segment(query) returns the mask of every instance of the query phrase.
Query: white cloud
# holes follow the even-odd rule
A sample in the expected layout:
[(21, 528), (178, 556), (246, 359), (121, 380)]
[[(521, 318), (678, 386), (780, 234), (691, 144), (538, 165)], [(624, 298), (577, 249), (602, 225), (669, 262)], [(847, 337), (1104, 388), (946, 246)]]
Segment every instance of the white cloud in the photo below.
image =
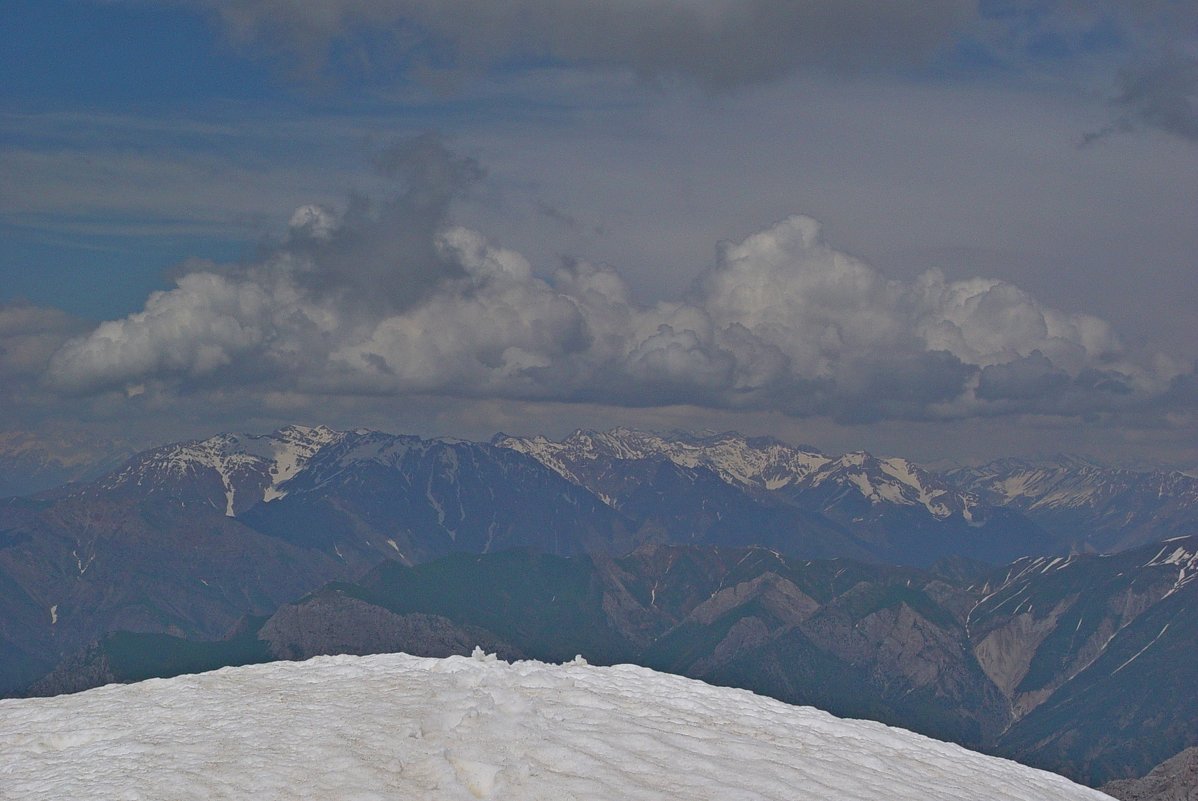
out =
[[(827, 244), (816, 221), (797, 215), (721, 249), (717, 263), (681, 298), (644, 306), (633, 301), (623, 277), (613, 268), (574, 261), (543, 278), (521, 254), (493, 245), (477, 232), (447, 224), (443, 198), (413, 213), (411, 187), (393, 203), (341, 215), (309, 206), (295, 213), (290, 239), (265, 261), (237, 270), (199, 270), (183, 276), (173, 290), (152, 294), (143, 310), (64, 344), (52, 359), (46, 379), (57, 389), (81, 394), (159, 382), (176, 389), (219, 388), (226, 392), (317, 393), (327, 395), (439, 395), (648, 406), (687, 403), (714, 408), (778, 410), (791, 415), (829, 414), (845, 419), (918, 418), (1033, 411), (1068, 413), (1125, 407), (1161, 396), (1179, 371), (1164, 360), (1142, 366), (1129, 357), (1109, 324), (1095, 317), (1047, 308), (1019, 287), (986, 278), (950, 281), (934, 270), (909, 283), (888, 279), (873, 267)], [(380, 303), (375, 286), (395, 296)], [(396, 240), (404, 246), (394, 253), (383, 246)]]
[(274, 318), (291, 314), (296, 295), (295, 287), (277, 283), (265, 285), (254, 280), (235, 280), (210, 272), (198, 271), (182, 276), (174, 290), (152, 293), (142, 311), (123, 319), (105, 322), (87, 337), (68, 342), (54, 357), (51, 370), (64, 388), (82, 390), (116, 385), (161, 374), (200, 377), (226, 366), (264, 344), (267, 338), (277, 333)]

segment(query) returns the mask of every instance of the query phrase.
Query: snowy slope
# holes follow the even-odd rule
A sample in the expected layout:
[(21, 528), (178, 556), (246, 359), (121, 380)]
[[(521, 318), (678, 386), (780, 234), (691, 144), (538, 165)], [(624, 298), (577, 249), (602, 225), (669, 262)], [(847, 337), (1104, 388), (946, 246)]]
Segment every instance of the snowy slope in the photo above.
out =
[(732, 799), (943, 801), (1078, 801), (1110, 798), (1056, 776), (875, 723), (841, 720), (821, 712), (635, 667), (596, 668), (578, 664), (507, 663), (457, 657), (441, 660), (386, 654), (372, 657), (325, 657), (302, 663), (278, 663), (100, 689), (72, 696), (0, 702), (0, 794), (6, 798), (335, 799)]
[(763, 491), (786, 490), (793, 496), (817, 491), (831, 507), (848, 495), (874, 506), (921, 507), (934, 519), (943, 520), (955, 514), (972, 523), (974, 510), (985, 506), (974, 494), (952, 487), (933, 474), (902, 458), (879, 458), (863, 451), (832, 458), (808, 446), (792, 446), (770, 438), (751, 438), (733, 433), (699, 436), (682, 433), (667, 436), (621, 428), (605, 432), (579, 430), (558, 443), (543, 436), (529, 437), (497, 435), (492, 444), (525, 452), (573, 482), (591, 487), (590, 465), (600, 461), (663, 458), (683, 467), (707, 467), (728, 483), (743, 489)]
[(1060, 456), (1048, 459), (1034, 460), (1010, 458), (997, 460), (981, 467), (960, 469), (953, 474), (958, 480), (992, 496), (1001, 502), (1034, 511), (1057, 509), (1095, 509), (1117, 500), (1123, 506), (1145, 499), (1163, 503), (1162, 499), (1174, 500), (1184, 508), (1198, 508), (1198, 479), (1179, 471), (1147, 470), (1107, 467), (1074, 456)]
[(835, 487), (843, 492), (856, 494), (873, 506), (885, 505), (921, 507), (932, 517), (941, 520), (957, 515), (973, 523), (975, 510), (984, 506), (975, 495), (950, 486), (941, 479), (903, 458), (878, 458), (866, 452), (853, 452), (829, 461), (811, 473), (798, 486), (805, 490)]
[(221, 434), (207, 439), (169, 444), (139, 454), (118, 470), (103, 478), (93, 491), (113, 493), (132, 492), (144, 496), (159, 491), (174, 495), (191, 493), (219, 506), (231, 518), (258, 502), (275, 500), (286, 495), (285, 483), (297, 475), (323, 447), (342, 441), (348, 435), (323, 426), (313, 427), (292, 425), (268, 435), (238, 434)]
[(579, 430), (558, 443), (543, 436), (517, 437), (500, 434), (493, 439), (493, 444), (526, 453), (575, 483), (583, 483), (578, 467), (600, 459), (630, 460), (652, 458), (665, 458), (683, 467), (706, 467), (734, 486), (753, 489), (778, 489), (796, 482), (829, 461), (828, 457), (808, 447), (795, 447), (769, 438), (749, 438), (733, 433), (698, 436), (679, 433), (666, 437), (657, 434), (623, 428), (604, 432)]
[(1198, 531), (1198, 478), (1179, 471), (1152, 469), (1141, 470), (1103, 466), (1078, 457), (1061, 456), (1044, 459), (1001, 459), (979, 467), (958, 469), (949, 474), (949, 479), (990, 502), (1023, 512), (1068, 543), (1106, 552), (1122, 550)]

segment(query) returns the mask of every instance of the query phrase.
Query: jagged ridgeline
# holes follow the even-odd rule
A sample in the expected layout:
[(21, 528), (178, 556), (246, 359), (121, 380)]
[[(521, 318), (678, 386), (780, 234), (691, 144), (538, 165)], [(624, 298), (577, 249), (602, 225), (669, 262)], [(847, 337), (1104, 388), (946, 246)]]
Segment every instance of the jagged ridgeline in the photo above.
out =
[[(936, 474), (901, 458), (824, 454), (813, 448), (733, 434), (665, 436), (634, 431), (578, 432), (561, 441), (498, 435), (490, 444), (294, 426), (266, 435), (226, 435), (148, 450), (92, 480), (0, 502), (0, 692), (55, 691), (185, 670), (334, 651), (406, 650), (443, 656), (481, 643), (506, 655), (565, 659), (582, 650), (598, 661), (633, 660), (836, 710), (901, 723), (939, 736), (1019, 754), (1090, 777), (1125, 776), (1192, 744), (1190, 728), (1169, 729), (1170, 754), (1147, 753), (1120, 727), (1106, 746), (1059, 735), (1085, 715), (1070, 693), (1113, 693), (1104, 703), (1135, 720), (1151, 699), (1111, 689), (1148, 666), (1186, 628), (1181, 619), (1147, 631), (1184, 593), (1167, 594), (1190, 558), (1133, 551), (1128, 564), (1153, 577), (1125, 587), (1094, 566), (1116, 563), (1068, 553), (1150, 542), (1191, 525), (1198, 491), (1189, 475), (1117, 471), (1077, 460), (996, 463), (977, 470)], [(1121, 507), (1138, 524), (1115, 537), (1112, 527)], [(1083, 678), (1104, 665), (1115, 678), (1086, 686)], [(651, 567), (673, 546), (685, 546), (669, 568)], [(1069, 592), (1042, 586), (1069, 577)], [(1186, 671), (1162, 668), (1158, 684)]]

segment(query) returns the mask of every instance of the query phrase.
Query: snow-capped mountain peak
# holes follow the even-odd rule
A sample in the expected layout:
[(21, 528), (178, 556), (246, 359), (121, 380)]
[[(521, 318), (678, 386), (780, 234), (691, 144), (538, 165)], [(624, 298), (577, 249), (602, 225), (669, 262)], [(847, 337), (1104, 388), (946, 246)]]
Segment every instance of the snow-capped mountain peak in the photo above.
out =
[(144, 452), (101, 480), (99, 489), (116, 492), (136, 486), (144, 490), (151, 490), (156, 486), (177, 486), (192, 479), (210, 485), (214, 476), (223, 499), (223, 507), (227, 516), (235, 516), (238, 505), (237, 491), (246, 489), (252, 485), (261, 485), (269, 468), (268, 460), (243, 448), (243, 439), (234, 434), (222, 434), (203, 440), (171, 444)]
[(267, 502), (284, 497), (287, 491), (281, 486), (295, 476), (322, 447), (341, 441), (346, 435), (323, 425), (312, 427), (292, 425), (282, 428), (273, 434), (259, 438), (267, 442), (273, 462), (269, 471), (272, 478), (271, 484), (264, 490), (262, 501)]
[(733, 433), (698, 435), (678, 433), (668, 436), (619, 428), (607, 432), (577, 431), (558, 443), (542, 436), (520, 438), (499, 434), (492, 443), (527, 453), (573, 482), (586, 485), (587, 466), (599, 460), (666, 459), (684, 468), (708, 468), (731, 485), (755, 492), (786, 490), (794, 493), (823, 488), (854, 494), (873, 505), (886, 504), (921, 507), (941, 521), (957, 513), (972, 523), (974, 510), (983, 505), (976, 495), (950, 486), (944, 480), (903, 458), (878, 458), (863, 450), (832, 458), (811, 448), (791, 446), (769, 438), (749, 438)]
[(709, 469), (732, 485), (751, 490), (774, 490), (796, 483), (829, 461), (829, 457), (813, 449), (791, 446), (776, 440), (746, 437), (735, 433), (708, 434), (699, 436), (679, 433), (668, 436), (620, 427), (606, 432), (578, 430), (558, 443), (543, 436), (517, 437), (500, 434), (493, 439), (493, 444), (526, 453), (570, 480), (578, 482), (580, 466), (601, 459), (666, 459), (682, 467)]
[(285, 483), (296, 476), (318, 451), (341, 440), (347, 435), (324, 426), (311, 427), (291, 425), (270, 434), (263, 435), (223, 433), (205, 439), (169, 444), (141, 453), (100, 481), (100, 490), (118, 492), (140, 488), (141, 492), (152, 493), (156, 487), (169, 490), (172, 494), (194, 500), (206, 498), (215, 506), (218, 500), (226, 515), (230, 517), (258, 502), (275, 500), (286, 495)]
[(982, 503), (975, 495), (951, 487), (941, 479), (904, 458), (878, 458), (864, 451), (846, 454), (826, 463), (808, 477), (804, 483), (814, 489), (831, 483), (858, 493), (873, 505), (888, 503), (904, 506), (921, 506), (934, 517), (944, 520), (957, 512), (972, 522), (973, 511)]
[(1171, 536), (1189, 534), (1198, 529), (1198, 479), (1176, 470), (1107, 467), (1079, 457), (1059, 456), (1042, 459), (1000, 459), (978, 467), (957, 469), (949, 474), (950, 479), (991, 503), (1010, 507), (1044, 522), (1067, 538), (1101, 550), (1118, 550)]

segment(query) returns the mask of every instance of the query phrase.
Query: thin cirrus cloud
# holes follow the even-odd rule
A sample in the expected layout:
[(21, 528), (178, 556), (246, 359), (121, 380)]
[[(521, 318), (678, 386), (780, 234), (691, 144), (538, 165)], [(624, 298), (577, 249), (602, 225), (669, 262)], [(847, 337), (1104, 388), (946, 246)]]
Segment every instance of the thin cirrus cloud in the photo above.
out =
[(426, 75), (514, 64), (548, 63), (629, 70), (648, 79), (681, 78), (710, 90), (723, 91), (777, 79), (807, 68), (845, 70), (909, 68), (919, 64), (939, 63), (942, 75), (990, 64), (1001, 75), (1069, 75), (1090, 93), (1106, 95), (1114, 112), (1109, 126), (1081, 137), (1086, 144), (1118, 131), (1146, 125), (1192, 141), (1198, 140), (1198, 20), (1194, 4), (1172, 0), (1097, 0), (1085, 3), (1047, 1), (1018, 3), (935, 0), (878, 3), (865, 0), (597, 0), (581, 3), (558, 0), (329, 0), (317, 4), (300, 0), (191, 0), (191, 5), (215, 15), (230, 39), (252, 54), (280, 60), (304, 78), (336, 81), (347, 76)]
[(450, 205), (483, 174), (479, 164), (451, 153), (435, 136), (400, 143), (385, 154), (378, 167), (402, 182), (402, 191), (384, 203), (355, 198), (340, 212), (312, 205), (296, 212), (286, 239), (266, 257), (245, 266), (196, 268), (181, 277), (173, 290), (151, 294), (143, 310), (66, 341), (50, 358), (41, 384), (57, 393), (75, 396), (137, 391), (149, 384), (168, 394), (217, 390), (225, 397), (282, 392), (324, 396), (396, 396), (427, 394), (470, 399), (509, 399), (642, 407), (689, 404), (717, 409), (778, 411), (792, 416), (829, 415), (841, 420), (940, 419), (1027, 412), (1073, 415), (1132, 409), (1164, 399), (1188, 371), (1164, 358), (1135, 359), (1108, 323), (1094, 316), (1048, 308), (1016, 286), (994, 279), (949, 280), (935, 270), (904, 283), (826, 243), (816, 220), (797, 215), (719, 249), (715, 267), (698, 276), (687, 294), (648, 305), (634, 301), (624, 277), (613, 267), (569, 260), (548, 276), (537, 275), (526, 258), (450, 221)]
[[(1198, 140), (1198, 5), (1180, 0), (1094, 0), (1084, 3), (1046, 1), (1015, 4), (983, 4), (987, 45), (1008, 65), (1033, 72), (1095, 74), (1107, 85), (1092, 89), (1106, 96), (1114, 114), (1110, 124), (1081, 138), (1086, 145), (1113, 133), (1143, 127), (1154, 128), (1192, 142)], [(1083, 83), (1092, 83), (1093, 78), (1079, 77)]]
[(926, 57), (975, 12), (971, 0), (904, 0), (882, 4), (860, 0), (707, 0), (598, 0), (584, 3), (536, 0), (497, 3), (481, 0), (335, 0), (315, 4), (301, 0), (198, 0), (198, 5), (216, 12), (232, 38), (244, 45), (285, 55), (305, 73), (325, 72), (331, 60), (364, 68), (387, 66), (437, 68), (483, 68), (502, 63), (544, 61), (628, 68), (646, 77), (682, 76), (714, 90), (771, 79), (808, 65), (856, 68), (877, 64), (909, 63)]

